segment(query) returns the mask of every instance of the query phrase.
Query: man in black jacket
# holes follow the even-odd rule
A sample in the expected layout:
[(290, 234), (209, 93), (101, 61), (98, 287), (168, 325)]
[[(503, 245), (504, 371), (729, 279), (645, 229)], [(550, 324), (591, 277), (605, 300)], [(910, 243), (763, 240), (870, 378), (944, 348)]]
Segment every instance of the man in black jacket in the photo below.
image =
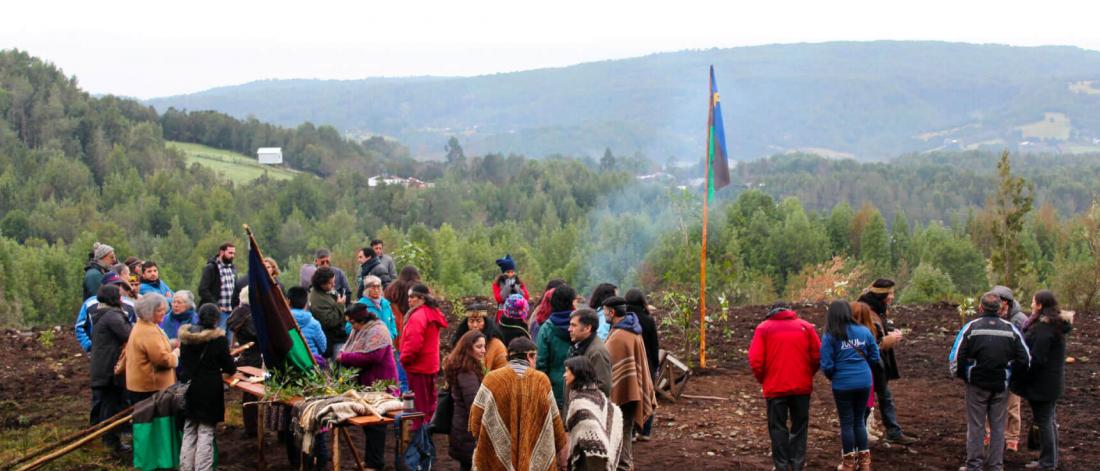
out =
[[(982, 316), (967, 324), (959, 331), (949, 356), (951, 374), (961, 378), (967, 383), (966, 396), (967, 424), (967, 461), (963, 471), (983, 470), (983, 461), (986, 468), (997, 470), (1002, 469), (1005, 440), (1004, 432), (1007, 415), (1008, 384), (1013, 374), (1020, 375), (1026, 372), (1030, 363), (1030, 355), (1021, 334), (1012, 324), (1001, 317), (1008, 308), (996, 293), (990, 292), (981, 297)], [(990, 425), (989, 453), (984, 453), (985, 422), (988, 418)]]
[(224, 330), (225, 322), (233, 308), (233, 294), (235, 290), (236, 275), (233, 263), (235, 252), (235, 247), (232, 243), (226, 242), (219, 247), (218, 254), (210, 259), (203, 270), (199, 285), (198, 293), (200, 298), (200, 305), (211, 303), (217, 305), (222, 314), (222, 319), (218, 326)]

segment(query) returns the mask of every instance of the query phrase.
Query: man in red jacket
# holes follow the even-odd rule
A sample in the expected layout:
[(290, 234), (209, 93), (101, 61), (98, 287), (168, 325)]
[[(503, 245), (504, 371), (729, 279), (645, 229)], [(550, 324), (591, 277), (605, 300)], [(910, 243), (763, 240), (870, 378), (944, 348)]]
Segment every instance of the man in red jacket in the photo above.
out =
[[(794, 311), (783, 305), (778, 304), (771, 309), (762, 323), (757, 326), (749, 350), (749, 362), (754, 375), (761, 384), (767, 404), (768, 427), (772, 445), (772, 455), (775, 469), (782, 471), (804, 469), (810, 399), (814, 375), (819, 368), (821, 342), (813, 324), (800, 319)], [(788, 429), (788, 416), (791, 424)]]

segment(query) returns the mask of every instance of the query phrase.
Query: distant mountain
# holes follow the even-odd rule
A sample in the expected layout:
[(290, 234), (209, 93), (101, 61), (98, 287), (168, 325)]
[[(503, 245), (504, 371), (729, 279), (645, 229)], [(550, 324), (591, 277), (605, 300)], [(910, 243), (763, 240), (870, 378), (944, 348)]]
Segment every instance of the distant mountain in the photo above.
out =
[(708, 64), (716, 67), (731, 156), (742, 160), (795, 150), (876, 160), (916, 151), (988, 148), (1069, 152), (1100, 151), (1100, 52), (1064, 46), (1020, 47), (933, 42), (894, 42), (890, 41), (775, 45), (655, 54), (643, 57), (513, 73), (457, 78), (430, 77), (351, 80), (270, 80), (147, 101), (162, 112), (169, 107), (192, 110), (210, 109), (292, 126), (305, 121), (332, 125), (350, 135), (386, 135), (402, 140), (419, 156), (440, 156), (448, 136), (458, 136), (467, 153), (512, 152), (538, 156), (558, 153), (599, 157), (607, 147), (619, 155), (641, 153), (657, 161), (699, 159), (704, 151)]

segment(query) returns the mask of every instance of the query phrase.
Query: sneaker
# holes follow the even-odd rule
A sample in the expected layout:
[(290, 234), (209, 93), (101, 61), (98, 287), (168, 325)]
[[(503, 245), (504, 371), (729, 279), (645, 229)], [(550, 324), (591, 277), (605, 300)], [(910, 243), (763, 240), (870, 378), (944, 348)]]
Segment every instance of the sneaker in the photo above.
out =
[(892, 443), (902, 445), (911, 445), (920, 442), (918, 438), (903, 434), (902, 434), (896, 437), (885, 437), (884, 441), (888, 443)]
[(642, 434), (637, 436), (638, 440), (645, 442), (649, 442), (652, 438), (651, 435), (646, 435)]

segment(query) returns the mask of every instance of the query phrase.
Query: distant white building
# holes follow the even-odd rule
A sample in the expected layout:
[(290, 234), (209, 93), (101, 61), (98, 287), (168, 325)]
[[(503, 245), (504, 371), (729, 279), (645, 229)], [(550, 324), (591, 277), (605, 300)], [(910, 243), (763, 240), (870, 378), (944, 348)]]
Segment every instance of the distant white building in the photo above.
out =
[(266, 148), (259, 148), (257, 152), (259, 164), (266, 164), (270, 165), (283, 163), (283, 158), (281, 148), (277, 147), (270, 147)]
[(432, 183), (424, 182), (413, 177), (406, 178), (400, 177), (379, 175), (368, 178), (368, 187), (376, 187), (380, 185), (399, 185), (411, 188), (429, 188), (435, 185)]

